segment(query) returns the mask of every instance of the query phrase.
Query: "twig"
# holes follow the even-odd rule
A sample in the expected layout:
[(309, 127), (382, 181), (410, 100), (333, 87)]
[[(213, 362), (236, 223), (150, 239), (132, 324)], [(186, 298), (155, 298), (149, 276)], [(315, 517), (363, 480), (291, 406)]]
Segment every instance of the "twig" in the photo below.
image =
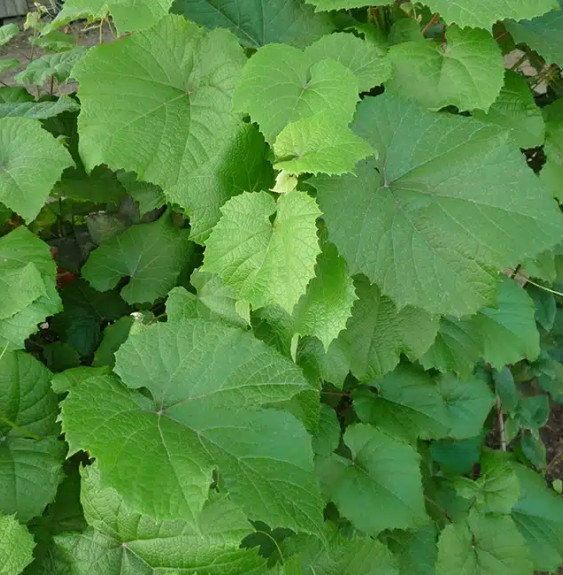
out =
[(503, 413), (500, 399), (497, 395), (496, 406), (498, 411), (498, 415), (497, 419), (499, 431), (500, 441), (500, 446), (502, 451), (507, 451), (507, 444)]
[(436, 23), (439, 18), (439, 13), (434, 13), (431, 19), (426, 25), (422, 31), (422, 35), (425, 36), (429, 29)]

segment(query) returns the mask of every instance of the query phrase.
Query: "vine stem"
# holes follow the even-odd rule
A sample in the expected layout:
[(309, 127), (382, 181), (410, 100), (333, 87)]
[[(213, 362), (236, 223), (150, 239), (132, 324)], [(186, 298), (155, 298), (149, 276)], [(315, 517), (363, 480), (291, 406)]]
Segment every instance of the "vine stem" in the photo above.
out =
[(439, 13), (434, 13), (431, 19), (426, 25), (422, 31), (422, 35), (425, 36), (428, 31), (432, 26), (432, 25), (436, 23), (439, 18)]
[(502, 452), (507, 450), (506, 430), (505, 432), (504, 417), (501, 402), (499, 397), (497, 395), (496, 404), (498, 413), (498, 417), (497, 417), (499, 432), (501, 447)]
[(549, 288), (540, 284), (537, 283), (529, 279), (526, 279), (526, 282), (536, 287), (545, 291), (561, 297), (563, 297), (563, 293)]

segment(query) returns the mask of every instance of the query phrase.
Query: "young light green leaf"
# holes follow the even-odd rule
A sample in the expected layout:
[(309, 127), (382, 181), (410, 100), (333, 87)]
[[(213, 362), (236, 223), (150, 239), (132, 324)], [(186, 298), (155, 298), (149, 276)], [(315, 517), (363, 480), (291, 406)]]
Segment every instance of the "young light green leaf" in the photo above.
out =
[(29, 222), (35, 218), (48, 197), (51, 190), (65, 168), (70, 167), (73, 163), (68, 151), (46, 131), (42, 129), (38, 121), (26, 118), (2, 118), (0, 122), (0, 201), (19, 214)]
[(33, 61), (21, 72), (15, 78), (16, 81), (24, 84), (41, 87), (52, 78), (56, 79), (59, 83), (67, 81), (71, 76), (72, 71), (75, 65), (86, 55), (86, 48), (78, 48), (71, 50), (51, 54), (47, 54)]
[(316, 336), (323, 344), (326, 350), (330, 344), (346, 326), (347, 321), (351, 314), (352, 307), (357, 298), (353, 282), (348, 273), (346, 263), (338, 254), (333, 244), (326, 244), (317, 260), (316, 274), (307, 287), (307, 291), (299, 300), (293, 312), (294, 332), (303, 335)]
[[(337, 507), (342, 515), (351, 521), (355, 528), (376, 537), (383, 529), (406, 529), (420, 526), (426, 522), (418, 454), (412, 447), (393, 438), (369, 425), (361, 424), (350, 425), (344, 435), (344, 443), (349, 447), (352, 457), (351, 461), (335, 455), (321, 463), (321, 478), (324, 474), (325, 487), (328, 497)], [(365, 513), (368, 508), (377, 508), (377, 513)]]
[(45, 34), (74, 20), (85, 18), (96, 20), (107, 18), (111, 13), (112, 19), (119, 34), (148, 28), (154, 25), (169, 12), (173, 0), (134, 0), (134, 3), (129, 0), (66, 0), (62, 9), (54, 20), (43, 32)]
[(388, 59), (381, 55), (380, 51), (372, 44), (352, 34), (339, 33), (324, 36), (304, 51), (312, 63), (325, 59), (336, 60), (351, 70), (357, 78), (359, 91), (366, 92), (389, 79), (392, 74), (392, 66)]
[(413, 305), (434, 313), (461, 315), (473, 313), (493, 301), (498, 284), (496, 269), (513, 266), (524, 257), (537, 255), (560, 241), (563, 219), (555, 203), (513, 145), (509, 133), (467, 118), (437, 115), (389, 94), (376, 98), (365, 98), (358, 108), (355, 130), (379, 151), (379, 161), (369, 160), (358, 164), (356, 176), (316, 177), (312, 182), (318, 191), (317, 197), (328, 228), (329, 238), (348, 263), (351, 273), (363, 273), (400, 307)]
[[(266, 147), (257, 129), (231, 113), (231, 97), (245, 60), (244, 54), (233, 35), (223, 29), (208, 33), (179, 16), (167, 16), (151, 29), (91, 50), (75, 69), (75, 75), (80, 84), (79, 92), (82, 109), (79, 120), (80, 144), (81, 155), (88, 169), (102, 163), (137, 174), (139, 180), (159, 185), (169, 200), (178, 204), (189, 212), (193, 236), (201, 242), (220, 217), (219, 207), (232, 195), (270, 184), (271, 172), (265, 162)], [(128, 98), (123, 98), (123, 94), (133, 94)]]
[(524, 77), (510, 70), (505, 70), (505, 83), (498, 96), (487, 113), (480, 110), (475, 110), (472, 116), (481, 121), (498, 125), (510, 129), (518, 148), (533, 148), (543, 144), (545, 136), (545, 126), (541, 110), (535, 103), (534, 96)]
[(159, 520), (177, 518), (196, 522), (207, 498), (213, 470), (217, 469), (233, 500), (242, 506), (250, 518), (299, 531), (318, 533), (322, 518), (322, 506), (313, 470), (311, 440), (301, 423), (286, 412), (259, 408), (281, 405), (299, 393), (312, 389), (294, 364), (246, 332), (218, 322), (187, 321), (154, 324), (131, 336), (118, 352), (115, 370), (130, 388), (144, 387), (152, 393), (152, 399), (128, 388), (112, 377), (90, 378), (88, 384), (75, 387), (63, 403), (61, 419), (72, 451), (85, 448), (97, 458), (103, 482), (117, 490), (127, 503)]
[(438, 387), (431, 377), (421, 370), (406, 365), (399, 367), (392, 373), (378, 380), (373, 384), (378, 393), (373, 393), (372, 390), (361, 388), (354, 393), (354, 408), (362, 422), (373, 424), (393, 437), (404, 438), (407, 442), (416, 443), (416, 439), (436, 439), (448, 436), (451, 425), (450, 415)]
[(450, 415), (451, 426), (449, 436), (455, 439), (466, 439), (476, 437), (480, 434), (486, 418), (494, 404), (495, 396), (485, 382), (476, 377), (460, 380), (456, 379), (452, 374), (442, 374), (438, 379), (438, 386)]
[(169, 293), (166, 305), (167, 316), (170, 321), (185, 319), (198, 318), (210, 320), (215, 320), (219, 319), (230, 325), (247, 328), (250, 323), (239, 312), (240, 308), (233, 289), (223, 285), (219, 277), (196, 269), (189, 280), (198, 292), (194, 294), (181, 287), (175, 288)]
[(438, 545), (438, 557), (436, 567), (436, 575), (450, 575), (454, 573), (462, 575), (530, 575), (533, 571), (528, 548), (525, 541), (519, 533), (512, 519), (505, 515), (483, 515), (473, 510), (467, 520), (448, 525), (441, 533)]
[(352, 120), (358, 99), (358, 84), (355, 76), (346, 66), (333, 60), (321, 60), (313, 63), (307, 53), (286, 45), (272, 44), (261, 48), (247, 63), (234, 93), (233, 104), (235, 110), (242, 113), (249, 113), (253, 121), (258, 123), (267, 141), (272, 142), (287, 124), (326, 111), (332, 119), (346, 125)]
[(437, 12), (448, 24), (455, 23), (462, 27), (470, 27), (490, 29), (496, 21), (510, 18), (516, 20), (528, 19), (540, 16), (549, 11), (558, 8), (557, 0), (538, 0), (531, 2), (524, 0), (498, 0), (492, 3), (487, 0), (424, 0), (424, 4), (428, 6), (433, 12)]
[(253, 530), (244, 514), (224, 495), (212, 494), (195, 525), (179, 520), (158, 522), (129, 508), (115, 490), (102, 487), (98, 470), (95, 466), (83, 469), (81, 500), (89, 527), (84, 533), (70, 533), (57, 536), (56, 541), (72, 567), (72, 573), (79, 575), (101, 575), (130, 572), (145, 575), (167, 571), (200, 573), (210, 575), (237, 575), (241, 573), (254, 573), (254, 569), (264, 564), (264, 560), (254, 551), (240, 549), (240, 541)]
[(130, 281), (121, 291), (122, 297), (129, 303), (152, 303), (157, 299), (166, 295), (169, 290), (175, 286), (178, 277), (186, 263), (190, 249), (187, 230), (182, 230), (174, 226), (168, 214), (164, 214), (158, 221), (148, 224), (142, 224), (133, 226), (123, 233), (112, 238), (90, 253), (88, 260), (82, 270), (83, 277), (97, 290), (106, 291), (114, 288), (123, 276), (130, 276)]
[[(18, 293), (11, 289), (0, 307), (0, 349), (23, 349), (26, 338), (37, 330), (37, 326), (48, 316), (53, 315), (61, 309), (61, 301), (57, 292), (55, 283), (56, 267), (48, 246), (22, 225), (0, 239), (0, 278), (11, 278), (16, 282), (13, 287), (18, 286), (16, 276), (27, 283)], [(43, 288), (36, 284), (37, 274), (41, 277)]]
[(507, 279), (501, 284), (497, 301), (497, 308), (485, 308), (475, 317), (474, 322), (483, 339), (483, 358), (497, 369), (502, 369), (503, 365), (515, 363), (524, 358), (534, 361), (539, 355), (540, 349), (539, 335), (535, 320), (535, 309), (533, 301), (524, 290), (514, 281)]
[(284, 170), (292, 174), (310, 173), (315, 174), (321, 172), (326, 174), (335, 175), (352, 172), (357, 162), (374, 153), (374, 151), (368, 143), (360, 138), (344, 124), (331, 117), (330, 113), (326, 112), (305, 118), (288, 124), (277, 137), (273, 148), (277, 159), (274, 168)]
[(24, 117), (38, 120), (42, 120), (50, 118), (66, 112), (78, 111), (80, 107), (74, 100), (66, 96), (63, 96), (55, 101), (36, 102), (32, 101), (12, 102), (8, 102), (0, 103), (0, 118), (9, 117)]
[(520, 493), (520, 483), (508, 454), (504, 452), (485, 450), (480, 461), (480, 476), (474, 481), (464, 477), (456, 477), (454, 480), (456, 491), (460, 496), (474, 501), (475, 508), (484, 513), (490, 513), (509, 514), (519, 499)]
[(12, 23), (0, 26), (0, 46), (4, 46), (6, 44), (19, 33), (19, 25)]
[(303, 48), (326, 33), (330, 33), (335, 28), (332, 20), (326, 15), (315, 14), (313, 8), (305, 5), (301, 0), (260, 0), (256, 3), (243, 3), (233, 4), (231, 0), (176, 0), (172, 8), (172, 12), (184, 15), (189, 19), (208, 28), (227, 28), (237, 35), (243, 45), (256, 48), (271, 43), (283, 43)]
[(32, 536), (24, 525), (19, 524), (15, 517), (11, 516), (4, 516), (0, 515), (0, 575), (19, 575), (33, 560), (33, 551), (35, 546), (35, 542)]
[(517, 44), (526, 44), (531, 48), (540, 54), (547, 64), (556, 64), (561, 65), (563, 62), (563, 47), (561, 41), (561, 37), (563, 37), (563, 2), (559, 0), (559, 10), (556, 9), (536, 18), (523, 20), (519, 22), (512, 20), (507, 20), (503, 23)]
[(316, 201), (303, 192), (294, 191), (280, 196), (277, 202), (267, 193), (245, 193), (231, 199), (221, 210), (223, 215), (207, 241), (203, 271), (217, 273), (221, 278), (224, 285), (232, 287), (240, 299), (247, 301), (255, 308), (277, 303), (290, 314), (314, 274), (315, 261), (320, 251), (316, 230), (316, 220), (320, 213)]
[(56, 421), (58, 409), (56, 396), (50, 389), (51, 372), (32, 356), (20, 351), (14, 352), (4, 352), (0, 360), (0, 512), (7, 514), (16, 513), (19, 520), (26, 521), (42, 513), (46, 505), (53, 500), (59, 483), (63, 477), (62, 464), (66, 451), (65, 443), (58, 440), (59, 427)]
[(355, 377), (361, 381), (367, 383), (378, 379), (395, 368), (399, 362), (402, 352), (413, 361), (421, 357), (431, 345), (437, 333), (438, 321), (422, 310), (408, 306), (399, 311), (393, 302), (382, 294), (376, 284), (371, 284), (364, 276), (354, 278), (358, 298), (352, 309), (352, 316), (346, 324), (346, 329), (331, 346), (327, 354), (339, 353), (348, 358), (350, 369)]
[(393, 93), (416, 100), (422, 105), (431, 109), (439, 109), (452, 104), (462, 110), (480, 109), (487, 111), (498, 96), (503, 84), (504, 68), (502, 54), (497, 44), (487, 31), (478, 29), (461, 29), (456, 26), (449, 26), (446, 31), (444, 43), (439, 41), (415, 41), (396, 44), (390, 48), (388, 56), (393, 65), (394, 71), (392, 78), (386, 83), (386, 88)]
[(546, 486), (544, 479), (540, 475), (521, 465), (516, 465), (515, 470), (521, 485), (521, 498), (511, 511), (515, 523), (530, 549), (535, 570), (555, 572), (563, 561), (563, 502), (560, 496)]

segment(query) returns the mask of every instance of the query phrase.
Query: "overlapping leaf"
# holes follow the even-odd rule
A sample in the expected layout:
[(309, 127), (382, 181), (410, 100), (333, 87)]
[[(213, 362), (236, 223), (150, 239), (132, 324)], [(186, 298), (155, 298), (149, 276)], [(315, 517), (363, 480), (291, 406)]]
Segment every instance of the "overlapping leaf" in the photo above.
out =
[(17, 514), (19, 521), (27, 521), (33, 517), (41, 514), (46, 505), (54, 499), (58, 484), (62, 478), (62, 463), (66, 450), (64, 443), (58, 439), (59, 428), (56, 419), (58, 409), (56, 397), (50, 388), (51, 372), (29, 354), (18, 352), (5, 352), (0, 360), (0, 512), (7, 514)]
[(60, 310), (61, 302), (56, 290), (55, 280), (56, 266), (49, 251), (49, 247), (24, 227), (20, 227), (0, 239), (0, 283), (10, 281), (6, 286), (6, 293), (0, 306), (0, 349), (23, 349), (25, 339), (37, 330), (39, 325), (46, 317), (54, 314)]
[(3, 575), (19, 575), (28, 564), (32, 562), (35, 543), (32, 536), (25, 526), (21, 525), (13, 516), (4, 516), (0, 515), (0, 573)]
[(365, 99), (358, 108), (355, 130), (379, 151), (379, 161), (369, 160), (358, 164), (357, 176), (317, 177), (313, 181), (329, 232), (329, 238), (347, 261), (352, 273), (364, 273), (400, 306), (413, 305), (434, 313), (461, 315), (472, 313), (493, 302), (498, 285), (497, 270), (514, 265), (526, 255), (536, 255), (556, 244), (561, 236), (561, 214), (547, 192), (526, 165), (507, 133), (467, 118), (436, 115), (395, 97), (386, 96)]
[(484, 30), (476, 29), (461, 29), (456, 26), (449, 26), (445, 34), (445, 42), (431, 41), (414, 41), (396, 44), (389, 51), (389, 58), (393, 65), (394, 71), (393, 76), (386, 86), (393, 93), (416, 100), (427, 108), (439, 109), (452, 104), (462, 110), (481, 109), (487, 111), (498, 96), (503, 84), (504, 67), (502, 53), (490, 34)]
[(252, 190), (260, 183), (269, 181), (270, 175), (264, 161), (266, 149), (263, 140), (254, 127), (243, 122), (231, 112), (231, 96), (244, 62), (244, 55), (234, 36), (223, 29), (205, 33), (195, 25), (178, 16), (167, 16), (151, 29), (90, 51), (75, 69), (75, 76), (79, 80), (82, 109), (79, 121), (81, 155), (89, 169), (101, 163), (137, 174), (140, 180), (160, 185), (167, 197), (187, 210), (191, 216), (192, 236), (202, 240), (220, 217), (219, 207), (231, 196), (244, 190)]
[[(73, 452), (82, 447), (97, 456), (103, 483), (115, 488), (126, 502), (159, 520), (177, 518), (197, 522), (207, 499), (213, 470), (218, 468), (221, 478), (234, 501), (242, 506), (249, 517), (300, 531), (318, 533), (322, 519), (320, 498), (313, 471), (310, 438), (301, 424), (292, 416), (282, 411), (259, 408), (287, 402), (295, 395), (310, 388), (298, 369), (290, 362), (245, 332), (217, 322), (192, 320), (150, 326), (131, 336), (117, 353), (116, 370), (128, 387), (111, 377), (89, 378), (88, 384), (75, 387), (62, 405), (63, 426)], [(152, 399), (132, 389), (140, 387), (150, 390)]]
[(228, 0), (176, 0), (172, 8), (173, 12), (185, 15), (188, 19), (210, 28), (226, 28), (234, 32), (245, 46), (259, 47), (269, 43), (283, 43), (301, 47), (306, 46), (326, 33), (331, 32), (334, 26), (330, 18), (325, 15), (314, 14), (313, 9), (299, 0), (256, 0), (241, 3)]
[(296, 191), (282, 195), (277, 202), (267, 193), (245, 193), (230, 200), (222, 209), (223, 216), (207, 241), (203, 271), (217, 273), (225, 285), (232, 287), (240, 299), (247, 301), (254, 307), (258, 308), (276, 303), (290, 313), (314, 275), (315, 260), (320, 252), (316, 229), (316, 220), (320, 213), (316, 202), (304, 192)]
[(0, 201), (19, 214), (29, 222), (35, 218), (48, 197), (51, 190), (64, 169), (72, 165), (71, 157), (64, 147), (42, 128), (38, 121), (26, 118), (1, 118), (0, 123)]

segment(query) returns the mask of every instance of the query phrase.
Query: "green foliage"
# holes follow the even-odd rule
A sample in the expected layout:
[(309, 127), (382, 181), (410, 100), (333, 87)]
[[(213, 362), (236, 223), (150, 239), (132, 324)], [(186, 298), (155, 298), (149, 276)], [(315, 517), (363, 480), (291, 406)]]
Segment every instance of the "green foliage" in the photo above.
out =
[[(0, 60), (0, 70), (24, 67), (0, 92), (0, 575), (156, 575), (523, 575), (557, 571), (563, 563), (563, 504), (555, 435), (562, 430), (552, 406), (563, 401), (563, 216), (563, 122), (559, 0), (427, 0), (420, 2), (335, 0), (66, 0), (58, 15), (39, 7), (26, 21), (32, 57)], [(101, 45), (89, 47), (63, 27), (77, 20), (72, 29), (94, 28)], [(13, 40), (18, 28), (0, 27), (0, 46)]]

